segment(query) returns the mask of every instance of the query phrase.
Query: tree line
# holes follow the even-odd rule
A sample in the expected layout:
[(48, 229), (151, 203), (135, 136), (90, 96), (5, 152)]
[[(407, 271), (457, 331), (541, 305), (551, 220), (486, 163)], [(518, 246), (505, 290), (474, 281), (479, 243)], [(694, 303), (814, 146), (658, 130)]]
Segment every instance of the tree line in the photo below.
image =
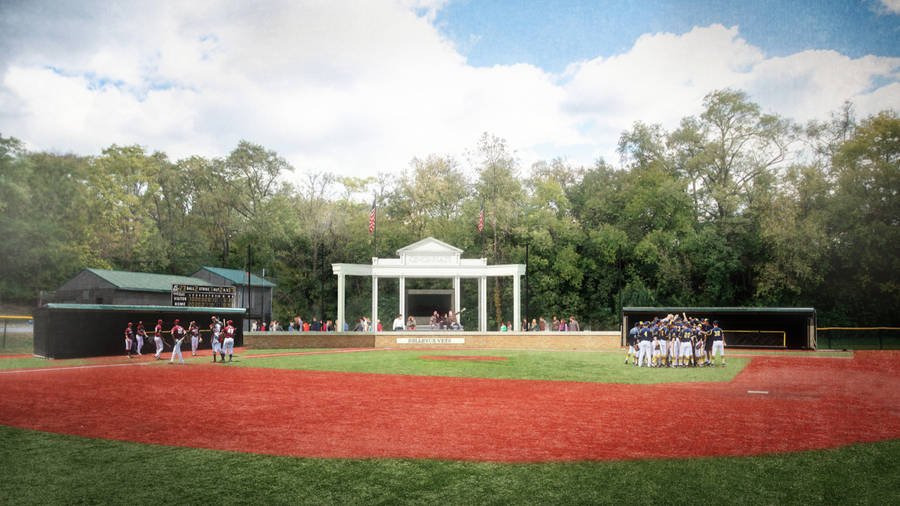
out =
[[(525, 263), (528, 249), (529, 317), (575, 315), (585, 328), (617, 328), (620, 254), (622, 267), (621, 298), (624, 306), (701, 306), (816, 307), (820, 326), (900, 326), (900, 115), (890, 109), (859, 120), (849, 102), (825, 120), (802, 124), (763, 110), (742, 91), (726, 89), (707, 94), (701, 115), (683, 118), (676, 130), (638, 122), (620, 136), (617, 166), (601, 159), (589, 166), (574, 166), (564, 156), (523, 167), (506, 141), (486, 132), (462, 159), (434, 154), (414, 159), (403, 170), (358, 179), (310, 169), (300, 174), (276, 152), (243, 140), (224, 158), (191, 157), (175, 161), (139, 145), (109, 147), (98, 156), (29, 151), (16, 137), (0, 137), (0, 300), (36, 303), (42, 290), (53, 290), (85, 267), (187, 275), (204, 265), (249, 270), (275, 281), (274, 317), (285, 322), (296, 316), (333, 318), (336, 312), (336, 281), (330, 263), (370, 263), (375, 245), (367, 226), (373, 198), (377, 207), (377, 256), (394, 258), (396, 250), (429, 236), (463, 249), (465, 258), (488, 257), (488, 264)], [(498, 278), (489, 283), (489, 328), (512, 318), (512, 281)], [(347, 316), (369, 314), (371, 278), (347, 278)], [(397, 313), (396, 280), (381, 280), (379, 315)], [(410, 280), (408, 288), (449, 288), (449, 280)], [(463, 283), (463, 306), (476, 308), (477, 286)], [(462, 315), (463, 324), (476, 325), (472, 310)], [(484, 233), (478, 231), (478, 218), (484, 205)]]

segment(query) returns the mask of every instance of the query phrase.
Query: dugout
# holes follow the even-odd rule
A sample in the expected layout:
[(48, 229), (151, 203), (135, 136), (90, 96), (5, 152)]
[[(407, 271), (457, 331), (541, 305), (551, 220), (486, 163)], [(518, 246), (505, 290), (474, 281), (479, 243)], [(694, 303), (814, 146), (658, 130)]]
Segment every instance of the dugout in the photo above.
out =
[(639, 321), (652, 321), (655, 317), (663, 318), (669, 314), (686, 315), (691, 318), (708, 318), (710, 322), (717, 320), (725, 333), (725, 342), (728, 348), (762, 348), (808, 350), (817, 349), (816, 313), (814, 308), (746, 308), (736, 307), (724, 308), (688, 307), (661, 307), (657, 308), (637, 307), (627, 307), (622, 310), (623, 315), (621, 341), (623, 346), (627, 346), (626, 338), (630, 329)]
[[(124, 336), (127, 323), (131, 322), (135, 330), (139, 321), (143, 321), (150, 342), (145, 341), (143, 353), (154, 353), (153, 332), (158, 320), (163, 320), (163, 337), (169, 344), (173, 343), (169, 334), (176, 318), (186, 330), (191, 320), (196, 321), (200, 328), (203, 341), (198, 349), (211, 350), (209, 325), (213, 315), (225, 321), (232, 320), (236, 329), (235, 346), (243, 346), (243, 321), (246, 310), (242, 308), (205, 308), (158, 306), (130, 306), (63, 304), (49, 304), (34, 311), (34, 356), (48, 359), (66, 359), (121, 355), (125, 355)], [(190, 354), (191, 347), (189, 340), (180, 348)], [(165, 347), (167, 353), (171, 348)]]

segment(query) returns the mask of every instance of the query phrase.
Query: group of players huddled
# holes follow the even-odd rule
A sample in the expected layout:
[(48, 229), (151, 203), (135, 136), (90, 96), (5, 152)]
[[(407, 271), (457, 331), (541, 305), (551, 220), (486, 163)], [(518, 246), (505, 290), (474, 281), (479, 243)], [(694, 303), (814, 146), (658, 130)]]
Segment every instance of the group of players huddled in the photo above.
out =
[[(170, 363), (174, 363), (175, 356), (179, 358), (181, 364), (185, 364), (181, 351), (181, 345), (186, 338), (190, 336), (193, 356), (196, 356), (198, 347), (202, 340), (199, 327), (193, 320), (187, 330), (180, 326), (180, 321), (176, 319), (173, 326), (169, 332), (172, 338), (173, 344), (169, 344), (163, 337), (163, 320), (159, 319), (154, 332), (154, 341), (156, 345), (155, 360), (163, 360), (161, 356), (165, 345), (171, 348), (172, 352)], [(231, 319), (224, 324), (213, 315), (210, 327), (212, 334), (211, 342), (213, 353), (213, 362), (216, 362), (216, 354), (221, 355), (221, 362), (225, 363), (225, 355), (228, 354), (228, 362), (232, 361), (235, 334), (236, 330)], [(147, 334), (140, 320), (136, 330), (132, 330), (132, 323), (128, 322), (125, 334), (125, 345), (128, 358), (132, 358), (132, 351), (140, 356)]]
[(646, 362), (648, 367), (695, 367), (714, 366), (716, 352), (720, 355), (722, 367), (725, 367), (724, 348), (724, 333), (716, 321), (709, 323), (708, 319), (689, 318), (682, 312), (683, 317), (670, 314), (663, 319), (655, 318), (651, 321), (637, 322), (630, 331), (628, 339), (629, 353), (625, 361), (626, 366), (630, 359), (633, 365), (640, 367)]

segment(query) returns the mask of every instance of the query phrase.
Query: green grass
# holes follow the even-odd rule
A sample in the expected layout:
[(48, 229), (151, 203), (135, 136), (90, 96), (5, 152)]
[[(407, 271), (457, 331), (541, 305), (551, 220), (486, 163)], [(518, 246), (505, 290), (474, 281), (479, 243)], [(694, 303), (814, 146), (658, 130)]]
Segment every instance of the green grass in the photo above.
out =
[[(0, 355), (10, 355), (33, 354), (33, 333), (16, 333), (8, 332), (6, 335), (5, 346), (0, 347)], [(0, 328), (0, 343), (3, 340), (2, 328)]]
[[(524, 351), (511, 350), (409, 351), (379, 351), (302, 355), (246, 359), (231, 365), (244, 367), (408, 375), (475, 378), (646, 384), (699, 381), (730, 381), (752, 359), (745, 357), (728, 357), (728, 367), (675, 369), (661, 368), (640, 368), (623, 364), (625, 353)], [(496, 356), (509, 358), (501, 361), (472, 361), (426, 360), (417, 357), (432, 355)]]
[(271, 350), (265, 349), (246, 349), (243, 353), (239, 354), (235, 353), (235, 357), (239, 355), (249, 357), (257, 355), (279, 354), (284, 353), (304, 353), (311, 352), (334, 351), (338, 351), (342, 348), (302, 348), (300, 349), (275, 349)]
[(53, 434), (0, 426), (0, 503), (23, 505), (88, 504), (133, 504), (137, 505), (192, 504), (428, 505), (441, 504), (545, 505), (550, 504), (664, 504), (717, 505), (898, 504), (900, 497), (895, 477), (900, 475), (900, 440), (852, 446), (841, 449), (757, 457), (536, 464), (501, 464), (427, 460), (380, 459), (358, 460), (293, 458), (119, 442)]

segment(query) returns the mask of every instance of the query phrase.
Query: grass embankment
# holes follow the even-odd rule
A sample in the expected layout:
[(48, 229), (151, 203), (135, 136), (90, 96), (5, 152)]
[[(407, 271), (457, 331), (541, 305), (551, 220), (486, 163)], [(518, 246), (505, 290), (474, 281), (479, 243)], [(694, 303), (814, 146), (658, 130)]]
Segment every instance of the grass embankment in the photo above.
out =
[[(688, 504), (692, 505), (823, 504), (900, 504), (900, 492), (894, 480), (900, 473), (900, 440), (853, 446), (841, 449), (759, 457), (538, 464), (495, 464), (425, 460), (366, 460), (306, 459), (138, 444), (52, 434), (0, 426), (0, 496), (11, 505), (108, 504), (158, 505), (165, 504), (397, 504), (570, 504)], [(222, 424), (222, 434), (227, 438), (227, 423)]]

